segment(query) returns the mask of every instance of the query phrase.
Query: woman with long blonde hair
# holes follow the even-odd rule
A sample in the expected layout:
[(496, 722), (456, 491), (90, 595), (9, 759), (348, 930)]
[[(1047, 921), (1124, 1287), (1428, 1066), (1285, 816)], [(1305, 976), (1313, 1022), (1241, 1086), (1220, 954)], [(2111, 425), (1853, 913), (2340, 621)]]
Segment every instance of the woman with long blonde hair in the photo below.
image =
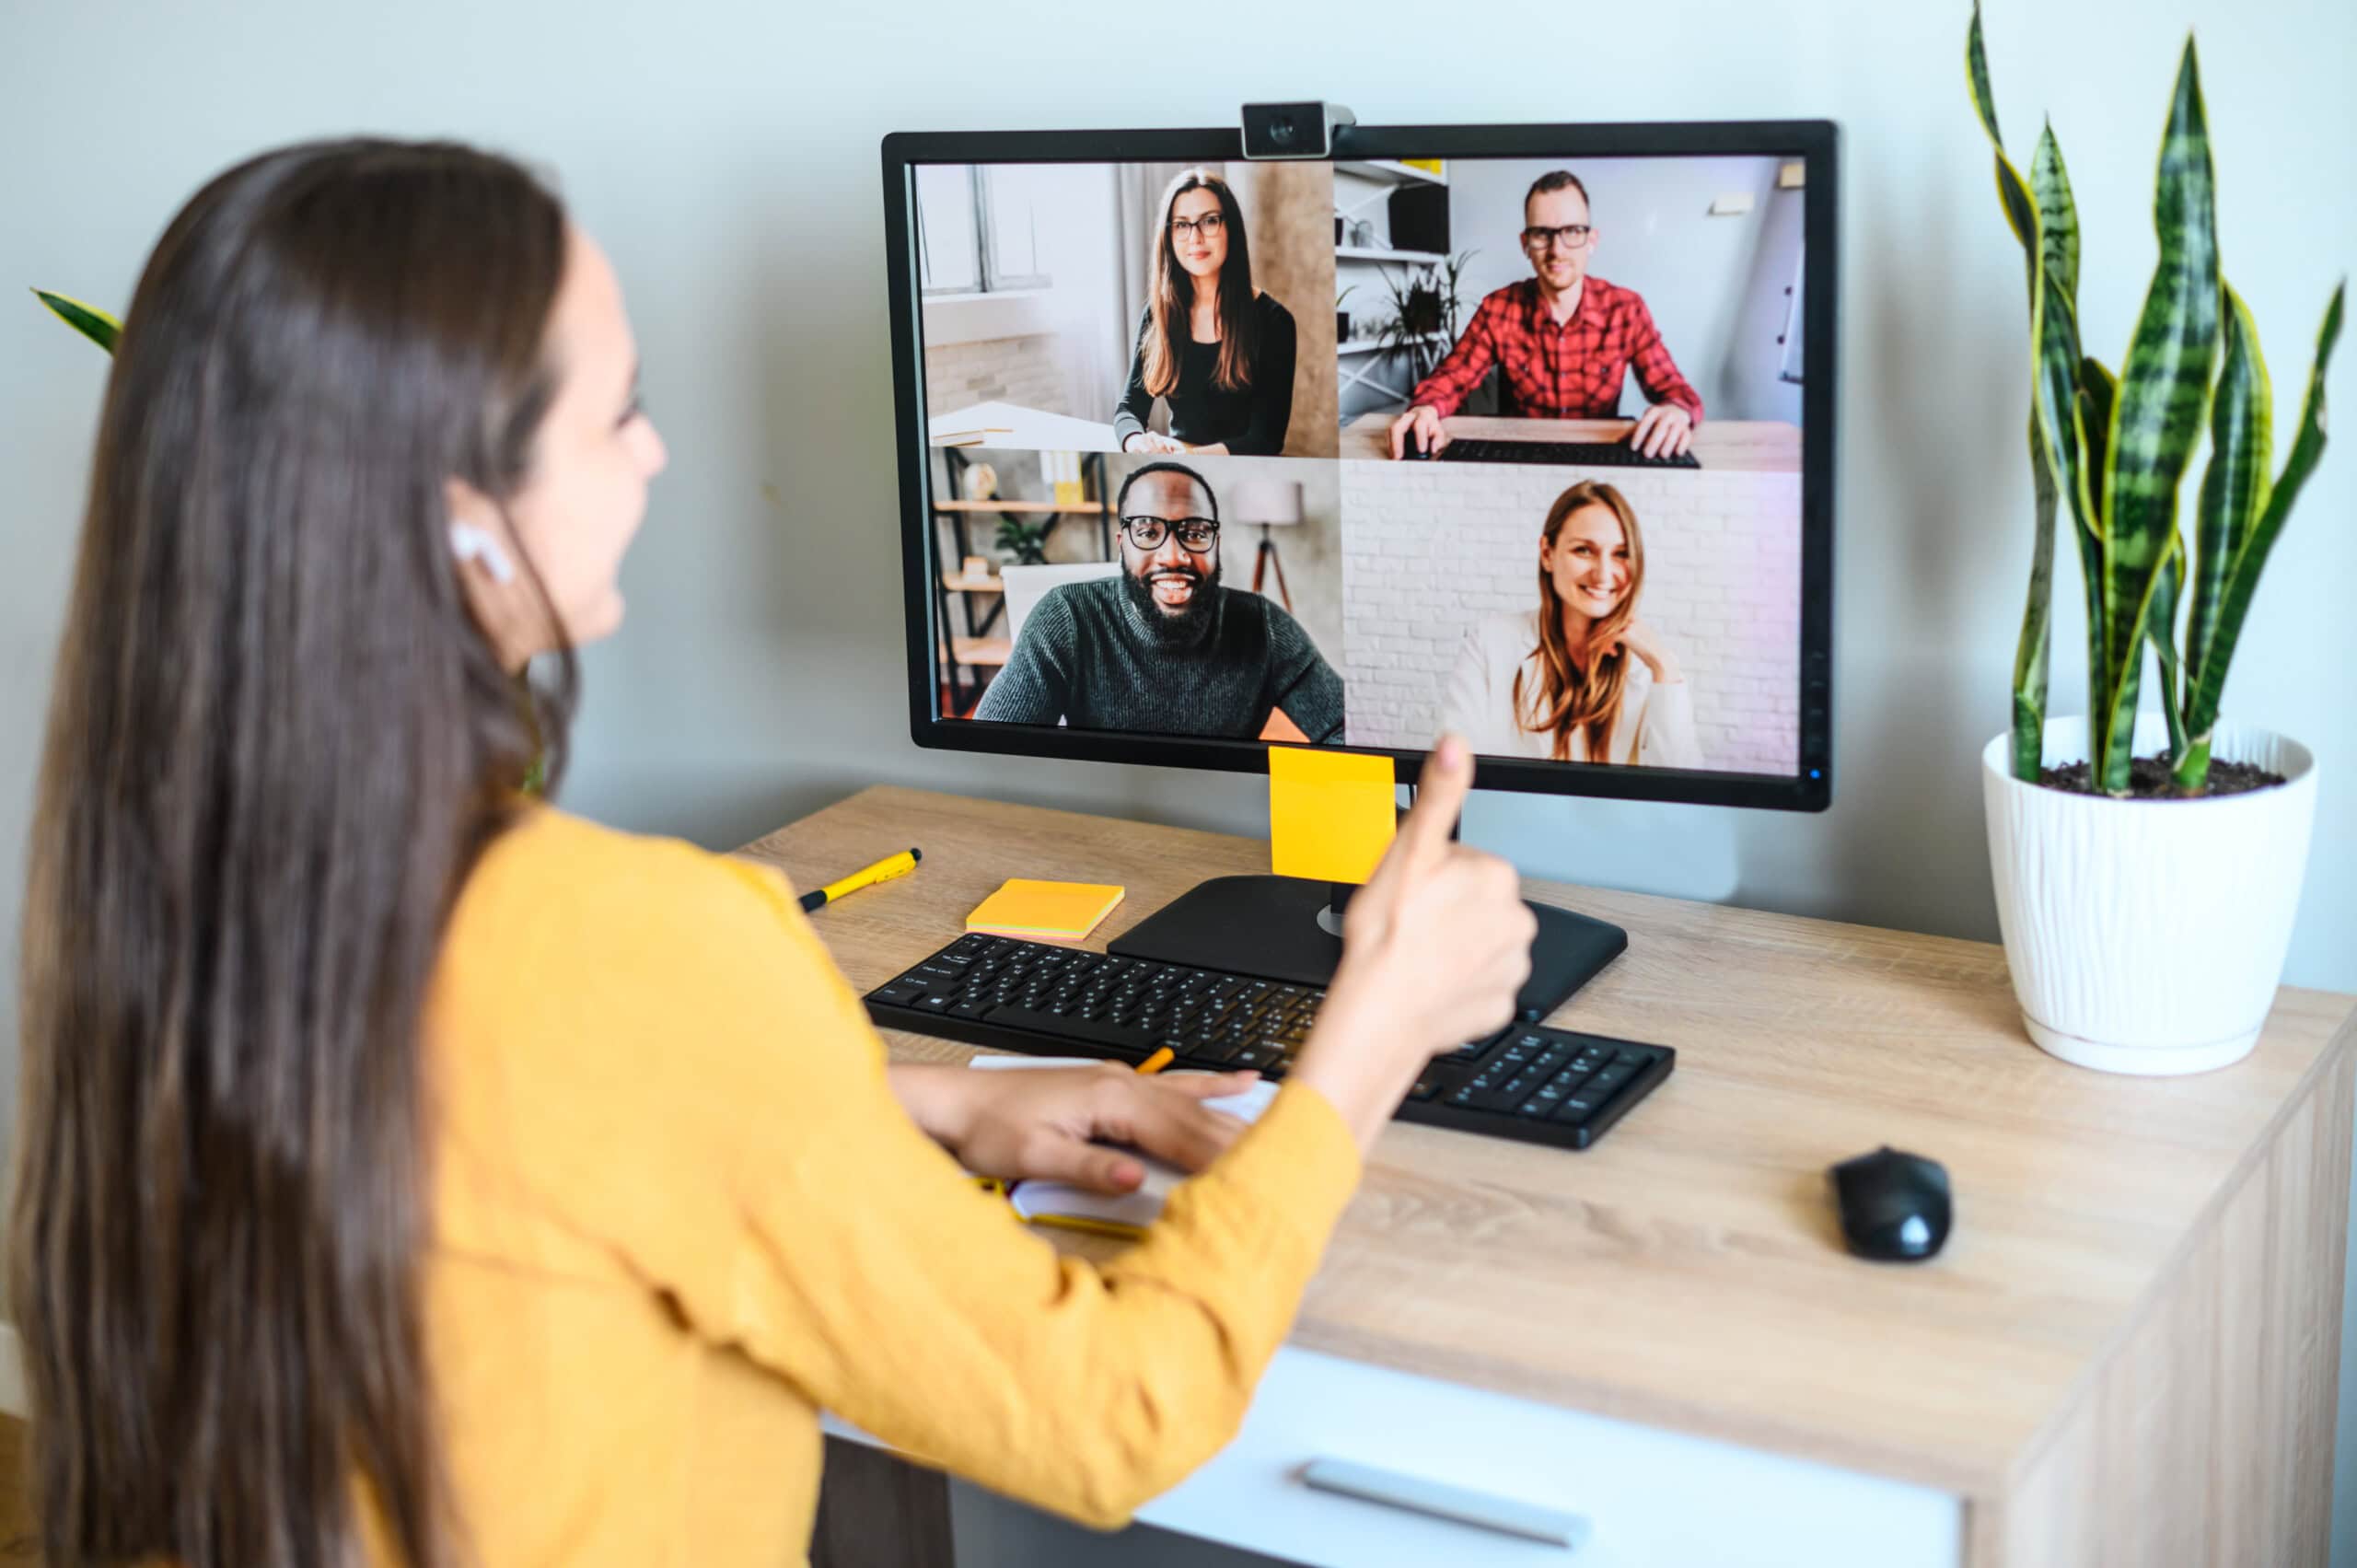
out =
[[(1225, 180), (1206, 168), (1190, 168), (1172, 179), (1163, 193), (1149, 287), (1129, 377), (1113, 425), (1116, 442), (1124, 451), (1253, 455), (1282, 454), (1290, 420), (1297, 348), (1296, 327), (1289, 311), (1272, 296), (1255, 291), (1243, 210)], [(1169, 407), (1168, 436), (1148, 428), (1157, 399)]]
[(1538, 609), (1483, 619), (1466, 631), (1446, 698), (1447, 723), (1465, 733), (1478, 752), (1559, 761), (1689, 768), (1704, 766), (1695, 732), (1690, 689), (1673, 653), (1637, 614), (1645, 572), (1643, 532), (1631, 505), (1617, 488), (1601, 481), (1582, 481), (1561, 494), (1548, 511), (1539, 543)]

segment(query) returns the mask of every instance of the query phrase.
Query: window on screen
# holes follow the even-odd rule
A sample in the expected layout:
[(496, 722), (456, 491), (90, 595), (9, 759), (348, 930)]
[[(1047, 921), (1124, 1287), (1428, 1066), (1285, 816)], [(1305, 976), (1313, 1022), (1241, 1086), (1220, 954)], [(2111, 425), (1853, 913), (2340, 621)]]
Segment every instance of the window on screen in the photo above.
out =
[(1037, 169), (1017, 166), (922, 166), (916, 169), (918, 230), (923, 291), (927, 295), (991, 293), (1047, 287), (1051, 280), (1043, 262), (1039, 237), (1040, 211), (1047, 195)]

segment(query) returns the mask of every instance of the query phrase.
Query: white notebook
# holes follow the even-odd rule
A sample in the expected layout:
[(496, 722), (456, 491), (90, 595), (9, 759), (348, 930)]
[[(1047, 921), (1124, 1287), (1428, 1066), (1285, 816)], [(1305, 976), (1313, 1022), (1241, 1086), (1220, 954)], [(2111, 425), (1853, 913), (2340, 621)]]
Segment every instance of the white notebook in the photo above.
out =
[[(1138, 1189), (1126, 1195), (1111, 1196), (1059, 1181), (1037, 1179), (1017, 1182), (1010, 1199), (1019, 1216), (1033, 1224), (1129, 1235), (1143, 1228), (1159, 1215), (1171, 1191), (1188, 1177), (1183, 1170), (1141, 1153), (1136, 1156), (1147, 1174)], [(1271, 1102), (1280, 1086), (1264, 1078), (1241, 1093), (1207, 1099), (1204, 1104), (1249, 1122), (1256, 1121)], [(995, 1070), (1098, 1065), (1094, 1058), (1050, 1058), (995, 1053), (975, 1055), (970, 1066)]]

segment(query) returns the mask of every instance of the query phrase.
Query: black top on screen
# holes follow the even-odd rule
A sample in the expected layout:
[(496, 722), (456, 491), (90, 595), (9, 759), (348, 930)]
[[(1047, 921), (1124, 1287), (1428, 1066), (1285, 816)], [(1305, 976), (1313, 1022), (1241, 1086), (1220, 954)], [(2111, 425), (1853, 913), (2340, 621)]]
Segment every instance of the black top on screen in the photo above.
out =
[[(1181, 357), (1178, 386), (1166, 396), (1170, 412), (1168, 435), (1189, 446), (1225, 445), (1232, 456), (1271, 456), (1283, 452), (1292, 414), (1297, 350), (1295, 323), (1289, 310), (1265, 292), (1255, 298), (1258, 350), (1249, 385), (1228, 391), (1213, 385), (1221, 344), (1189, 339)], [(1152, 327), (1151, 311), (1143, 312), (1126, 387), (1112, 424), (1117, 446), (1147, 429), (1156, 398), (1146, 389), (1144, 338)]]

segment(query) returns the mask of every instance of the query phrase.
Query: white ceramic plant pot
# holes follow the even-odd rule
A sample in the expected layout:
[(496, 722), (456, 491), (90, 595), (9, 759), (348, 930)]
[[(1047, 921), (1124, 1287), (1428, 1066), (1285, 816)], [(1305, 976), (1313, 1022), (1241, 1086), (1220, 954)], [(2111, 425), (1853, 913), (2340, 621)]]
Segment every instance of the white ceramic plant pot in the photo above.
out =
[[(2049, 1053), (2082, 1066), (2126, 1074), (2173, 1074), (2207, 1071), (2236, 1062), (2253, 1049), (2280, 981), (2299, 898), (2317, 796), (2315, 760), (2303, 745), (2269, 732), (2221, 723), (2213, 735), (2213, 759), (2254, 763), (2286, 776), (2284, 785), (2214, 798), (2130, 801), (2072, 794), (2022, 783), (2010, 775), (2011, 736), (2000, 734), (1983, 751), (1984, 798), (2000, 926), (2016, 997), (2030, 1038)], [(2042, 745), (2048, 767), (2087, 758), (2085, 718), (2049, 718)], [(2139, 719), (2135, 752), (2148, 756), (2165, 747), (2165, 721), (2155, 714)]]

